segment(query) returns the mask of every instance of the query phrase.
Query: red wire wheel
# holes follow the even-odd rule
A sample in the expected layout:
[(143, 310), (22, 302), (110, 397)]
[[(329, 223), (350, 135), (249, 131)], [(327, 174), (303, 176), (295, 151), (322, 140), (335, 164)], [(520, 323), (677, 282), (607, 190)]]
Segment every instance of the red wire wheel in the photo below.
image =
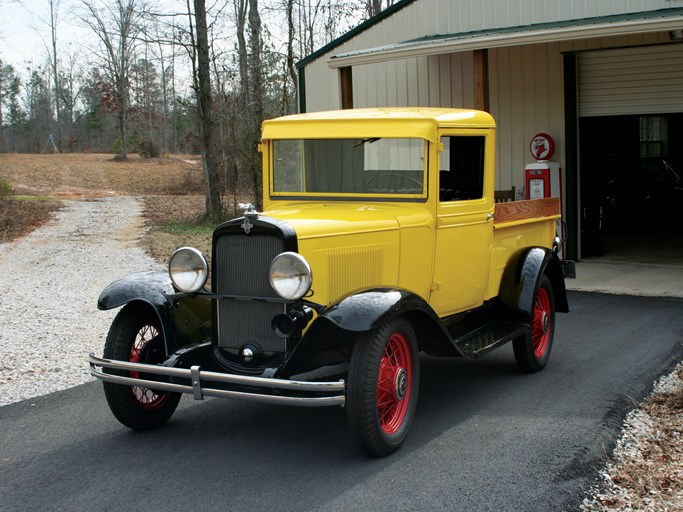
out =
[[(104, 352), (105, 358), (138, 363), (154, 364), (162, 362), (165, 353), (162, 333), (157, 315), (149, 307), (136, 304), (129, 304), (120, 311), (114, 320), (108, 334)], [(158, 427), (167, 422), (174, 412), (180, 399), (180, 393), (155, 391), (145, 387), (118, 384), (103, 382), (106, 399), (113, 414), (123, 425), (136, 430), (147, 430)], [(136, 371), (108, 370), (112, 373), (133, 378), (145, 378), (144, 374)]]
[(513, 343), (515, 357), (519, 367), (525, 372), (535, 372), (544, 368), (549, 358), (554, 336), (555, 310), (554, 297), (551, 282), (545, 274), (540, 279), (534, 296), (533, 307), (531, 314), (531, 323), (528, 334), (517, 339)]
[(548, 348), (551, 335), (551, 330), (552, 314), (550, 300), (548, 292), (545, 288), (540, 288), (537, 293), (534, 304), (534, 309), (532, 327), (532, 336), (534, 355), (538, 358), (542, 358)]
[(389, 338), (384, 350), (384, 354), (380, 362), (377, 384), (377, 410), (381, 427), (384, 432), (389, 435), (396, 433), (405, 419), (410, 401), (412, 373), (412, 363), (408, 344), (403, 334), (395, 331)]
[(407, 435), (416, 409), (419, 381), (419, 366), (417, 341), (413, 328), (406, 319), (397, 318), (384, 323), (374, 330), (357, 337), (349, 368), (346, 405), (348, 418), (357, 441), (368, 454), (375, 456), (385, 456), (400, 448)]
[[(145, 362), (141, 355), (150, 342), (159, 336), (159, 329), (154, 325), (149, 324), (142, 326), (139, 330), (131, 347), (129, 360), (134, 363)], [(168, 393), (158, 393), (146, 387), (132, 386), (131, 389), (133, 395), (138, 402), (140, 406), (146, 409), (154, 409), (162, 406), (168, 400), (171, 395)], [(139, 372), (131, 371), (129, 375), (133, 378), (140, 378)]]

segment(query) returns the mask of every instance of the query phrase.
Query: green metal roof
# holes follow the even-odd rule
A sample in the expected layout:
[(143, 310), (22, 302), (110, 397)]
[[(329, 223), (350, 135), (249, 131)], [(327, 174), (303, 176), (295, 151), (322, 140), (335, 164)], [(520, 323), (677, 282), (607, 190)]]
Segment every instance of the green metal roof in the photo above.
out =
[(431, 43), (453, 42), (464, 41), (470, 39), (510, 35), (522, 32), (534, 32), (583, 27), (588, 27), (592, 25), (603, 25), (613, 23), (633, 22), (683, 16), (683, 8), (669, 8), (651, 11), (645, 11), (596, 17), (542, 23), (509, 27), (505, 27), (458, 33), (448, 34), (426, 35), (422, 37), (378, 47), (348, 52), (331, 58), (331, 59), (361, 55), (408, 47), (417, 47), (423, 45), (427, 46)]

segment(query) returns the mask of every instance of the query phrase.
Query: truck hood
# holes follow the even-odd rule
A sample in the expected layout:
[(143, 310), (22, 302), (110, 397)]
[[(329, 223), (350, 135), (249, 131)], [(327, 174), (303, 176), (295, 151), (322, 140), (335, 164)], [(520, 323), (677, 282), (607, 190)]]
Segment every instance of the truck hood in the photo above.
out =
[(392, 207), (372, 206), (340, 203), (294, 204), (289, 203), (286, 208), (267, 211), (261, 214), (279, 219), (291, 225), (296, 232), (299, 241), (323, 237), (382, 232), (398, 230), (399, 224), (396, 213), (391, 211)]

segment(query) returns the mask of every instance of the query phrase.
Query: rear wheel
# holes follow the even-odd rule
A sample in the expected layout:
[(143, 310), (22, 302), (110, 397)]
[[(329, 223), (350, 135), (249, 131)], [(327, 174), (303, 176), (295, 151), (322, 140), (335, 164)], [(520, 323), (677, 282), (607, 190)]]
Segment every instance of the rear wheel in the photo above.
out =
[(518, 339), (513, 342), (514, 353), (518, 366), (523, 370), (529, 372), (535, 372), (544, 368), (549, 358), (554, 337), (555, 317), (555, 310), (554, 297), (551, 283), (548, 277), (544, 274), (539, 281), (537, 289), (535, 293), (532, 314), (531, 325), (528, 334)]
[(362, 336), (356, 341), (349, 369), (347, 395), (347, 412), (355, 437), (363, 449), (373, 456), (385, 456), (399, 448), (407, 435), (415, 412), (419, 385), (419, 365), (417, 344), (414, 332), (409, 322), (400, 318), (386, 322), (372, 332)]
[[(156, 363), (161, 362), (163, 352), (163, 339), (158, 318), (154, 313), (144, 308), (128, 306), (116, 316), (109, 331), (104, 351), (105, 358), (138, 363)], [(142, 386), (128, 386), (103, 382), (105, 395), (110, 408), (115, 417), (124, 425), (135, 430), (148, 430), (159, 426), (167, 422), (174, 412), (180, 399), (180, 393), (155, 391)], [(139, 378), (140, 373), (130, 371), (130, 377)]]

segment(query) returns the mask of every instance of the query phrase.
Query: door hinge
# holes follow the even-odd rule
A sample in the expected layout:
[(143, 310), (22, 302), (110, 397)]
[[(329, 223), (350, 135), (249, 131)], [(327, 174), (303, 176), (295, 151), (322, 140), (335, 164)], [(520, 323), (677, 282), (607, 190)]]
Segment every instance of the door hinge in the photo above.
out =
[(440, 291), (442, 288), (442, 283), (440, 282), (433, 282), (431, 286), (431, 290), (434, 291)]

